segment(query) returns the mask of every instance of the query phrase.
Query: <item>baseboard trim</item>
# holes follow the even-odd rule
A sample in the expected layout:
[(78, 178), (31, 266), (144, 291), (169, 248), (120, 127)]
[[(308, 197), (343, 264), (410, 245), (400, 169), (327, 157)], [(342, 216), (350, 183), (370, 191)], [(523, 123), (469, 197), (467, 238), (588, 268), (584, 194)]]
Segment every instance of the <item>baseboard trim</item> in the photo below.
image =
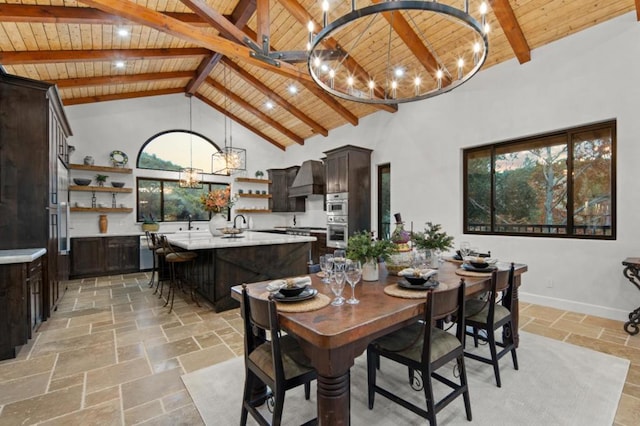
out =
[(627, 321), (628, 319), (629, 312), (608, 307), (578, 302), (569, 300), (537, 295), (524, 292), (519, 292), (519, 299), (524, 302), (565, 310), (616, 320), (621, 321)]

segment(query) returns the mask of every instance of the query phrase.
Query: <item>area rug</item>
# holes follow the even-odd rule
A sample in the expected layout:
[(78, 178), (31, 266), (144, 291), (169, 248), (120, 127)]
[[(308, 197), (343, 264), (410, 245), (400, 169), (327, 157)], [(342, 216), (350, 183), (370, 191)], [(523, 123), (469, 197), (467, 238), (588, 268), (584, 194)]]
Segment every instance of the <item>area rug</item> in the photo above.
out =
[[(474, 425), (496, 426), (501, 425), (563, 425), (612, 425), (629, 365), (627, 360), (521, 331), (518, 353), (519, 371), (514, 370), (510, 356), (506, 356), (500, 361), (502, 387), (497, 389), (491, 366), (466, 358)], [(239, 357), (181, 376), (200, 414), (207, 425), (239, 425), (244, 376), (243, 358)], [(425, 420), (378, 394), (372, 411), (367, 406), (366, 356), (360, 356), (351, 370), (351, 424), (356, 425), (425, 425)], [(315, 387), (312, 387), (312, 399), (304, 401), (303, 387), (286, 392), (282, 425), (298, 425), (316, 416)], [(416, 403), (423, 404), (422, 393), (411, 390), (407, 385), (407, 371), (403, 368), (394, 368), (397, 364), (383, 359), (378, 382), (402, 392)], [(462, 398), (458, 398), (438, 414), (438, 425), (469, 425), (465, 415)], [(446, 387), (436, 387), (436, 396), (445, 394)], [(440, 372), (448, 371), (450, 378), (453, 368), (443, 367)], [(258, 424), (249, 416), (248, 424)], [(481, 346), (480, 351), (488, 352), (488, 348)]]

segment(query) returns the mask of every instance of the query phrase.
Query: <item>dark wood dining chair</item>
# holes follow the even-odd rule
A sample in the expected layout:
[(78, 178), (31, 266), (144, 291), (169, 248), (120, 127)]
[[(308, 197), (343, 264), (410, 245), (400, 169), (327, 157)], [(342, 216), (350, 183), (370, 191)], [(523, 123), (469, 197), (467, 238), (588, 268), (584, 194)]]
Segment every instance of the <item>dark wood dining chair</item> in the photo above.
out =
[[(463, 279), (459, 286), (438, 292), (432, 291), (428, 293), (425, 305), (423, 320), (379, 338), (370, 344), (367, 349), (368, 393), (368, 407), (373, 410), (375, 393), (379, 393), (394, 402), (427, 419), (432, 426), (436, 426), (436, 414), (459, 396), (463, 396), (467, 420), (472, 421), (472, 416), (464, 356), (464, 344), (465, 332), (464, 317), (465, 303), (464, 294), (465, 284)], [(419, 373), (422, 378), (422, 386), (426, 403), (426, 410), (394, 393), (389, 389), (383, 388), (376, 383), (377, 370), (380, 366), (380, 356), (409, 367), (409, 381), (413, 388), (415, 374)], [(435, 372), (455, 359), (459, 375), (459, 384)], [(435, 400), (432, 384), (433, 378), (451, 388), (450, 392), (439, 401)], [(448, 318), (454, 318), (457, 322), (455, 335), (439, 328), (438, 323)]]
[[(467, 310), (466, 325), (473, 330), (466, 333), (474, 338), (474, 347), (478, 347), (478, 340), (486, 342), (489, 348), (489, 357), (465, 351), (465, 356), (472, 359), (489, 364), (493, 366), (497, 386), (501, 388), (501, 382), (499, 366), (499, 360), (510, 351), (515, 370), (518, 370), (516, 348), (513, 337), (513, 318), (511, 313), (514, 305), (514, 264), (511, 263), (506, 283), (502, 285), (497, 278), (497, 271), (492, 271), (491, 287), (486, 296), (486, 300), (477, 299), (467, 300)], [(494, 332), (502, 327), (502, 341), (497, 341)], [(502, 298), (498, 300), (498, 294), (502, 294)], [(481, 335), (483, 329), (487, 336)], [(502, 348), (499, 352), (497, 347)]]
[[(284, 402), (285, 392), (300, 385), (304, 384), (305, 399), (310, 400), (310, 382), (316, 379), (317, 375), (309, 360), (303, 353), (295, 337), (281, 333), (277, 317), (277, 307), (271, 295), (268, 300), (253, 297), (248, 294), (245, 283), (242, 288), (241, 312), (244, 323), (245, 357), (245, 381), (240, 425), (246, 425), (248, 412), (260, 424), (277, 426), (281, 424)], [(272, 395), (268, 396), (273, 399), (273, 414), (270, 424), (256, 408), (264, 402), (264, 396), (253, 398), (254, 388), (262, 384), (268, 386)], [(305, 423), (305, 425), (317, 424), (315, 418)]]

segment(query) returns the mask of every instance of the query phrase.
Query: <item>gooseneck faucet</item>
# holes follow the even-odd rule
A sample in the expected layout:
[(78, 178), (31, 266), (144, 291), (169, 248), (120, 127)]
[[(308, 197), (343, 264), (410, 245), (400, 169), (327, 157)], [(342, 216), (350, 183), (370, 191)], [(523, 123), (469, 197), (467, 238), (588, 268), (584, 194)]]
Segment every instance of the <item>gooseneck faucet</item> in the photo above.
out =
[(239, 217), (241, 217), (243, 219), (243, 223), (245, 224), (247, 223), (246, 218), (241, 214), (239, 214), (235, 216), (233, 223), (233, 227), (236, 228), (237, 228), (236, 221), (238, 218)]
[(188, 230), (192, 230), (193, 229), (192, 222), (192, 216), (190, 213), (188, 216)]

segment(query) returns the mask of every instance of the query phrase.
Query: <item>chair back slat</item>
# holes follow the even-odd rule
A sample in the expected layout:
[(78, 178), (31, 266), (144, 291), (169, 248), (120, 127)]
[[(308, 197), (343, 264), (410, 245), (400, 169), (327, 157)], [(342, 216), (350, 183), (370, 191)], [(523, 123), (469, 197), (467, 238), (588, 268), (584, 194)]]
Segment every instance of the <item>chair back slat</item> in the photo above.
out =
[[(456, 336), (463, 346), (464, 345), (465, 333), (465, 324), (464, 309), (465, 303), (464, 295), (466, 286), (464, 279), (461, 279), (459, 286), (453, 286), (445, 290), (439, 291), (429, 291), (425, 305), (424, 328), (424, 342), (431, 342), (432, 330), (436, 325), (436, 322), (449, 316), (457, 322)], [(431, 344), (423, 344), (422, 359), (424, 363), (431, 359)]]

